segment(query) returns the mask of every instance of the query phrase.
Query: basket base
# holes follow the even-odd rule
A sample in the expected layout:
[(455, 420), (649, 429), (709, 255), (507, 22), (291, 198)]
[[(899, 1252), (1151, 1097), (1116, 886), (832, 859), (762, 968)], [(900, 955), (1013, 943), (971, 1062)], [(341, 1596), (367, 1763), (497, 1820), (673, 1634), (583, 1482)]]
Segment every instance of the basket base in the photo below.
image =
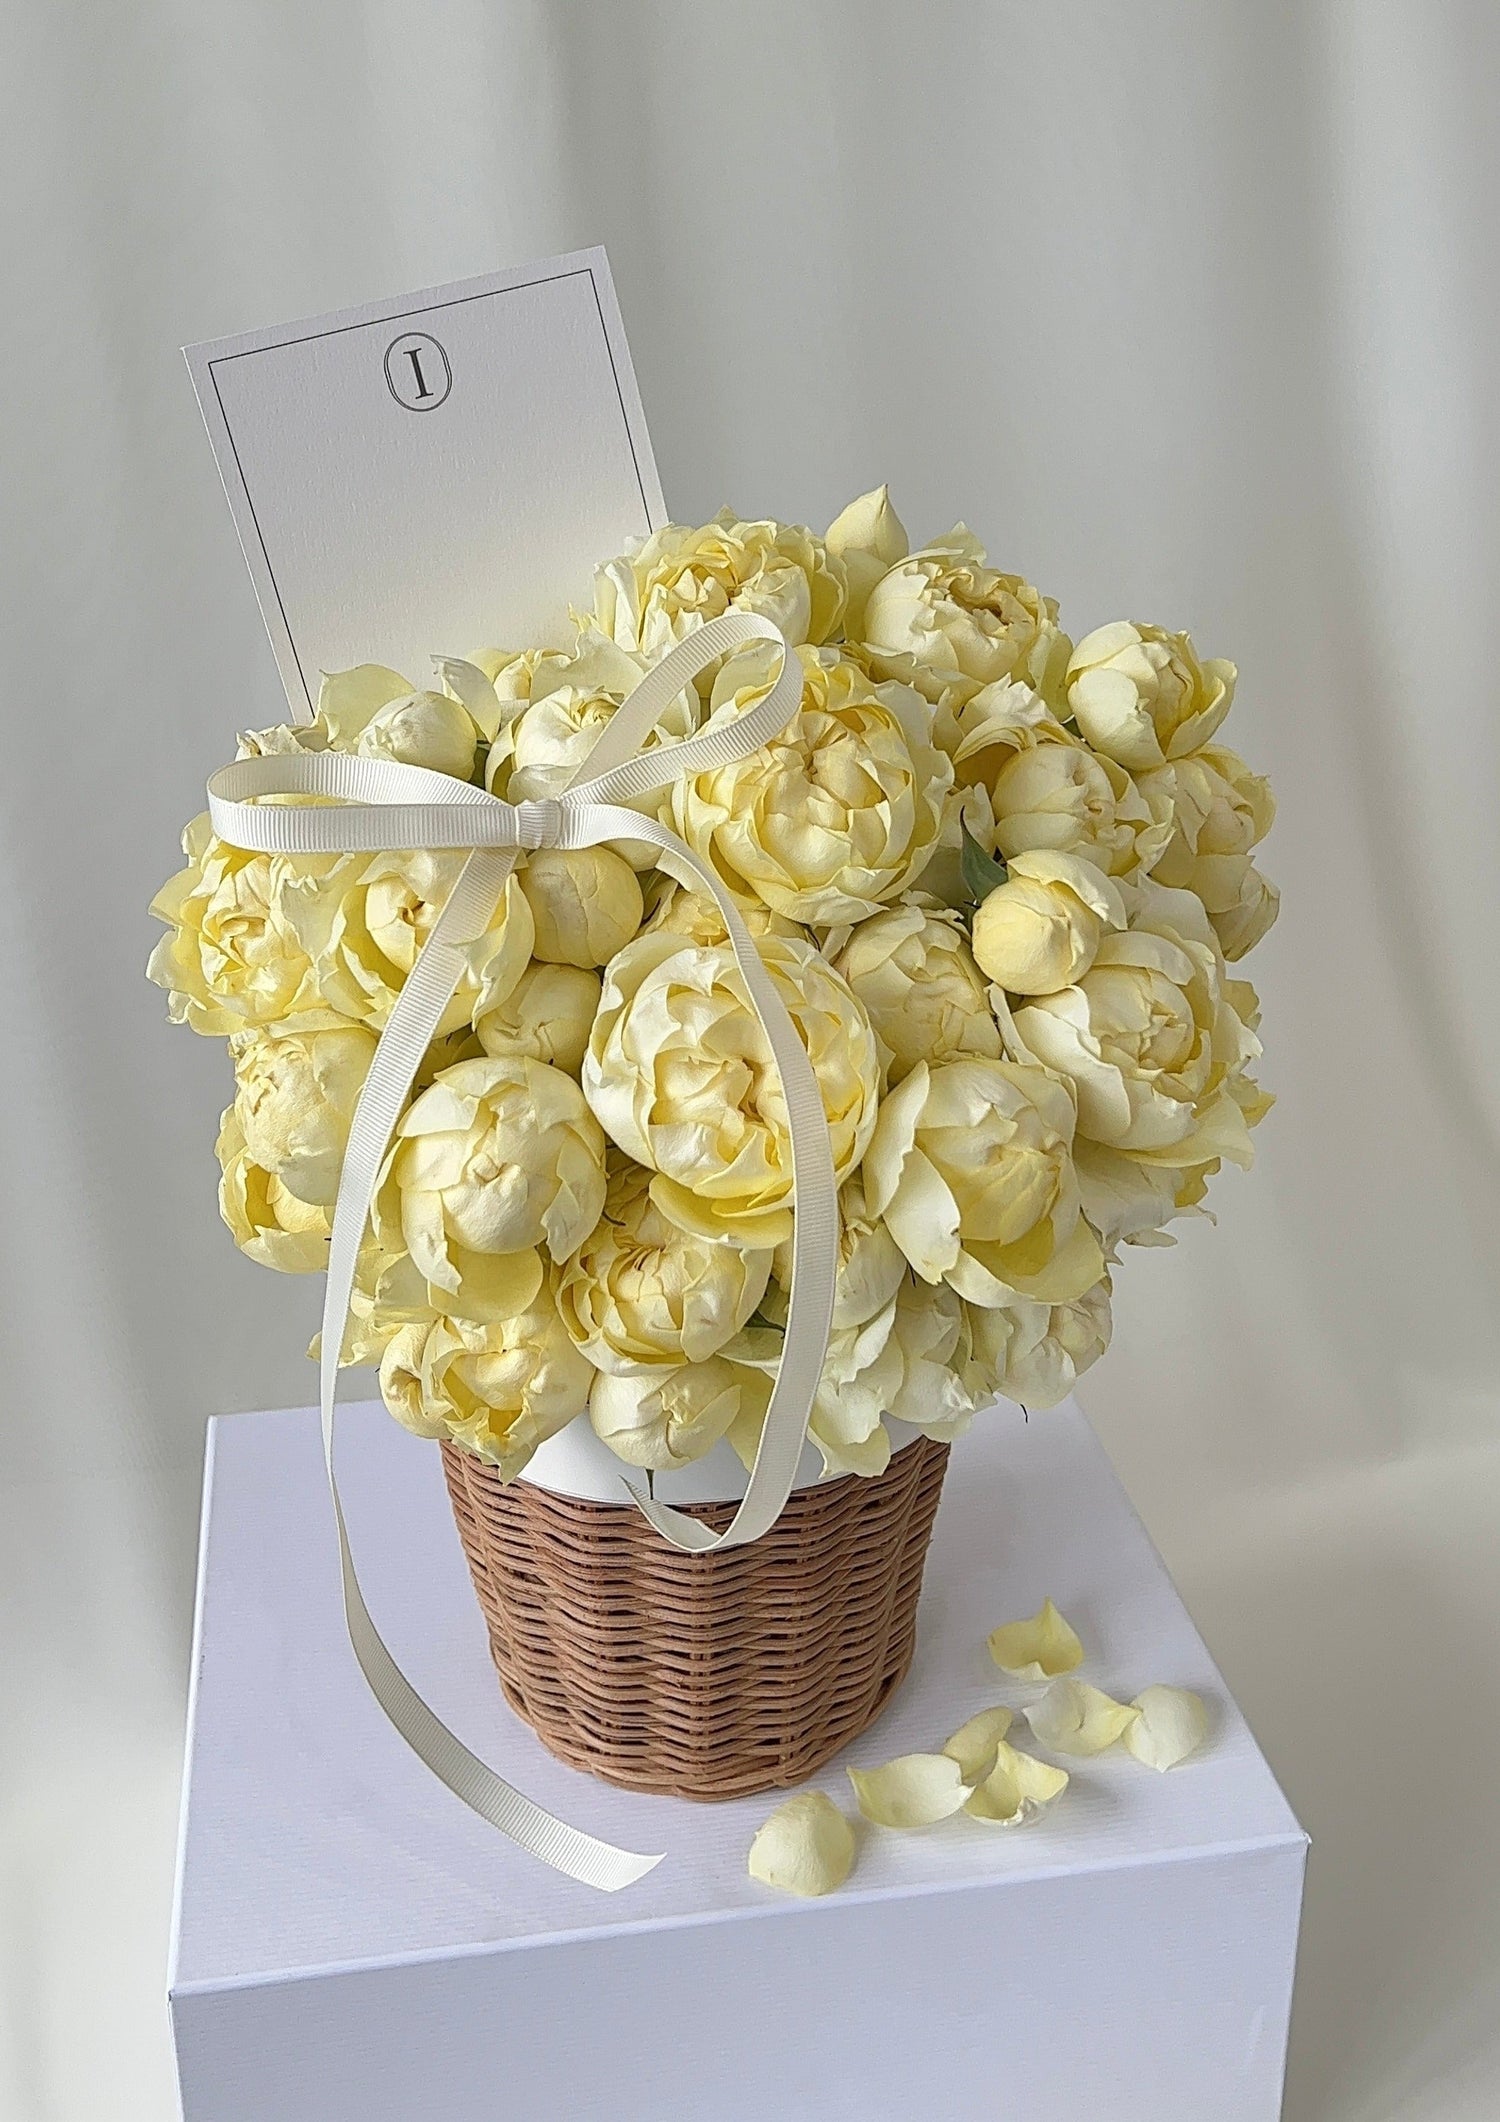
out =
[[(911, 1666), (923, 1567), (947, 1465), (948, 1446), (920, 1437), (897, 1453), (881, 1477), (843, 1477), (794, 1494), (778, 1524), (759, 1543), (725, 1552), (687, 1555), (665, 1544), (632, 1505), (598, 1503), (500, 1479), (495, 1468), (449, 1443), (440, 1447), (449, 1494), (505, 1698), (560, 1760), (622, 1788), (708, 1802), (799, 1785), (879, 1717)], [(734, 1505), (713, 1503), (691, 1513), (718, 1530), (731, 1520)]]

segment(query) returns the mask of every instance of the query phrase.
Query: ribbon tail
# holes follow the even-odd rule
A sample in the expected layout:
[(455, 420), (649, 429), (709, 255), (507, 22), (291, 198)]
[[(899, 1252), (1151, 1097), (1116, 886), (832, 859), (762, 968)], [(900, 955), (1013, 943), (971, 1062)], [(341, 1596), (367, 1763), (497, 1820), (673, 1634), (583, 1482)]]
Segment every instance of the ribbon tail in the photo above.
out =
[(324, 1456), (338, 1537), (345, 1620), (355, 1657), (376, 1700), (407, 1744), (458, 1797), (509, 1838), (557, 1870), (602, 1891), (618, 1891), (652, 1870), (662, 1857), (630, 1853), (566, 1824), (505, 1782), (444, 1725), (403, 1674), (373, 1623), (357, 1577), (335, 1467), (335, 1417), (338, 1368), (360, 1248), (389, 1142), (424, 1054), (464, 968), (459, 943), (482, 931), (515, 864), (514, 852), (473, 854), (466, 863), (384, 1028), (355, 1112), (337, 1196), (325, 1292), (320, 1355), (320, 1403)]

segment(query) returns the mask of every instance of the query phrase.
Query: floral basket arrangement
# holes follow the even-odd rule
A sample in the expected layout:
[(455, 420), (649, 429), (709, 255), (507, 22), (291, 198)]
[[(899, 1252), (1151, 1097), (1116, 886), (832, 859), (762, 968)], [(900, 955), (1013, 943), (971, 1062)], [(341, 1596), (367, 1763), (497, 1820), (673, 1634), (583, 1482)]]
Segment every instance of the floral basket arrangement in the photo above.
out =
[[(1274, 921), (1278, 899), (1252, 858), (1274, 815), (1268, 785), (1219, 742), (1236, 671), (1159, 626), (1115, 621), (1071, 642), (1051, 598), (990, 564), (964, 527), (914, 552), (883, 488), (852, 503), (823, 536), (768, 520), (668, 527), (602, 567), (571, 642), (438, 659), (431, 689), (376, 664), (325, 676), (314, 721), (247, 734), (153, 909), (169, 926), (149, 965), (177, 1021), (229, 1041), (236, 1087), (218, 1139), (223, 1219), (248, 1256), (285, 1273), (330, 1272), (322, 1356), (330, 1423), (333, 1361), (375, 1364), (391, 1415), (441, 1447), (455, 1512), (507, 1695), (561, 1757), (630, 1786), (714, 1797), (799, 1782), (874, 1718), (910, 1662), (917, 1594), (949, 1444), (997, 1395), (1046, 1408), (1105, 1350), (1120, 1249), (1169, 1240), (1226, 1160), (1244, 1166), (1268, 1099), (1255, 1084), (1257, 997), (1231, 970)], [(536, 1470), (568, 1425), (584, 1425), (641, 1489), (609, 1503), (542, 1484)], [(747, 1495), (671, 1510), (652, 1483), (732, 1452), (750, 1473)], [(825, 1477), (807, 1486), (804, 1435)]]

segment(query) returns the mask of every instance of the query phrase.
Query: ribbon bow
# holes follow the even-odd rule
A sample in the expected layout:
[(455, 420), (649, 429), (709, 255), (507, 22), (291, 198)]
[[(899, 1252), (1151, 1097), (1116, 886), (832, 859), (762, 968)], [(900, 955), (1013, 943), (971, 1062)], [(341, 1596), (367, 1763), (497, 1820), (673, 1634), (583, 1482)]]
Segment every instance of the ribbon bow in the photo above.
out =
[[(720, 1533), (622, 1483), (661, 1536), (684, 1551), (704, 1552), (754, 1542), (776, 1522), (792, 1488), (827, 1347), (837, 1252), (836, 1188), (826, 1118), (807, 1052), (734, 902), (713, 868), (656, 818), (626, 807), (632, 799), (755, 752), (783, 730), (801, 705), (801, 667), (777, 627), (758, 616), (730, 612), (704, 625), (648, 672), (612, 717), (579, 774), (556, 799), (511, 803), (431, 769), (331, 752), (246, 759), (219, 770), (208, 782), (210, 821), (221, 840), (248, 851), (293, 855), (446, 848), (471, 851), (381, 1032), (353, 1118), (334, 1213), (321, 1330), (320, 1396), (324, 1453), (339, 1543), (345, 1616), (355, 1655), (377, 1700), (410, 1746), (459, 1797), (508, 1836), (560, 1871), (604, 1890), (623, 1888), (662, 1860), (620, 1850), (562, 1822), (507, 1784), (443, 1725), (400, 1671), (375, 1627), (357, 1580), (335, 1473), (334, 1426), (337, 1372), (361, 1243), (386, 1153), (418, 1069), (465, 966), (461, 947), (487, 930), (521, 850), (583, 847), (625, 839), (654, 845), (662, 870), (714, 899), (779, 1071), (788, 1116), (795, 1206), (792, 1285), (782, 1357), (747, 1489), (731, 1523)], [(759, 641), (781, 648), (781, 668), (769, 691), (749, 708), (682, 741), (642, 750), (646, 738), (679, 692), (726, 653)], [(261, 797), (333, 797), (319, 804), (262, 803)]]

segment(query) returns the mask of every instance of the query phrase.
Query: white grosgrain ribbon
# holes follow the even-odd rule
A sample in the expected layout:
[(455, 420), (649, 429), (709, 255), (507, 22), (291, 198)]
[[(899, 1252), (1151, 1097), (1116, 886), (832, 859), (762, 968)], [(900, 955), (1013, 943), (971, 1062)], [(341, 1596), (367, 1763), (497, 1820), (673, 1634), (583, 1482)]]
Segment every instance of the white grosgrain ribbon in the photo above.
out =
[[(441, 1723), (397, 1666), (373, 1623), (357, 1579), (335, 1472), (334, 1423), (338, 1368), (360, 1247), (387, 1151), (419, 1066), (465, 967), (462, 947), (488, 929), (521, 849), (587, 847), (618, 840), (650, 843), (670, 876), (714, 899), (778, 1068), (788, 1115), (794, 1195), (792, 1284), (782, 1357), (746, 1493), (722, 1533), (621, 1483), (663, 1538), (684, 1551), (708, 1552), (755, 1541), (777, 1521), (791, 1492), (826, 1351), (832, 1312), (838, 1224), (831, 1146), (818, 1085), (804, 1046), (733, 899), (712, 867), (655, 818), (626, 807), (631, 800), (754, 752), (785, 729), (801, 703), (801, 666), (776, 626), (757, 616), (730, 612), (704, 625), (648, 672), (612, 717), (579, 774), (556, 799), (510, 804), (471, 784), (428, 769), (327, 751), (246, 759), (222, 769), (208, 783), (210, 819), (219, 839), (245, 850), (293, 855), (420, 849), (471, 850), (380, 1035), (351, 1126), (334, 1213), (321, 1331), (320, 1392), (324, 1452), (339, 1544), (345, 1614), (354, 1653), (376, 1699), (410, 1746), (459, 1797), (513, 1840), (558, 1870), (608, 1892), (630, 1884), (662, 1860), (620, 1850), (562, 1822), (505, 1782)], [(641, 749), (666, 709), (695, 678), (726, 654), (756, 642), (781, 648), (781, 669), (767, 693), (746, 710), (679, 742)], [(336, 800), (309, 804), (260, 801), (298, 796)]]

